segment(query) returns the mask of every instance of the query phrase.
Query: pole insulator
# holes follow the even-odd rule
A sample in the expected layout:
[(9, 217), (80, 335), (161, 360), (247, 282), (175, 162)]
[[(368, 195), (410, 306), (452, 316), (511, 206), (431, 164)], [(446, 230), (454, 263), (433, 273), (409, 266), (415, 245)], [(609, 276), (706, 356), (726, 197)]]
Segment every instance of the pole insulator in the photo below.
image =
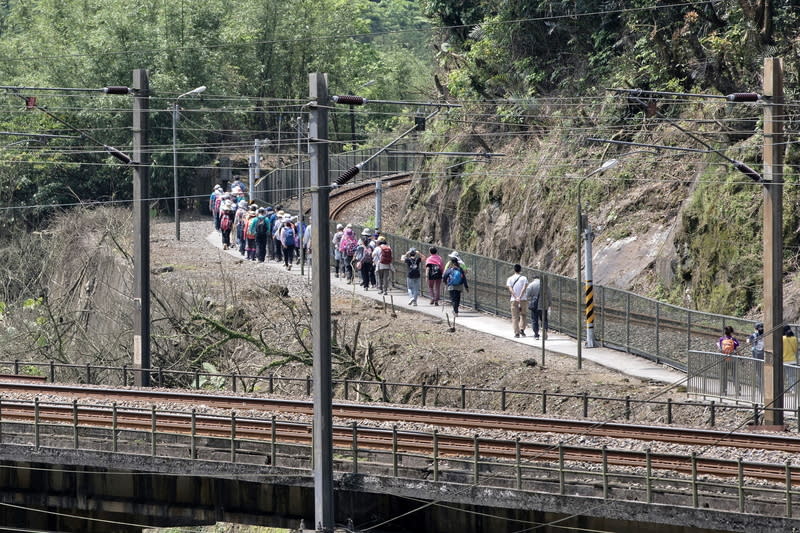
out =
[(741, 172), (754, 181), (758, 183), (763, 182), (763, 177), (756, 171), (747, 165), (742, 162), (738, 161), (734, 161), (734, 165), (737, 170)]
[(124, 86), (109, 86), (103, 88), (103, 92), (107, 94), (122, 95), (126, 95), (131, 93), (132, 89), (128, 87)]
[(367, 103), (367, 99), (359, 96), (351, 95), (336, 95), (331, 97), (331, 100), (335, 103), (345, 104), (352, 105), (363, 105)]
[(752, 92), (750, 93), (733, 93), (726, 96), (727, 100), (731, 102), (756, 102), (761, 99), (761, 95)]
[(352, 179), (360, 173), (361, 167), (357, 165), (352, 167), (344, 172), (337, 178), (335, 182), (338, 187), (346, 183)]

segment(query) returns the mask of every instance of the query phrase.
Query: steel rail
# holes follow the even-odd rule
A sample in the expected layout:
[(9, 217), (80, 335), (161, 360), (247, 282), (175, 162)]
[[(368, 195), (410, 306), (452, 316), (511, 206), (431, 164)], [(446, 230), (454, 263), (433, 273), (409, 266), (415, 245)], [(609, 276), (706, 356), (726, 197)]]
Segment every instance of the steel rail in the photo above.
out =
[[(544, 432), (667, 442), (680, 444), (758, 449), (800, 453), (800, 438), (776, 433), (760, 433), (730, 432), (691, 428), (683, 428), (563, 419), (492, 413), (335, 402), (333, 406), (333, 416), (348, 420), (369, 420), (379, 422), (415, 423), (441, 427), (481, 430), (487, 429), (520, 432)], [(93, 398), (116, 402), (130, 400), (145, 403), (159, 402), (194, 406), (199, 405), (221, 409), (262, 411), (273, 414), (297, 414), (310, 416), (313, 409), (312, 401), (149, 390), (104, 388), (0, 381), (4, 391), (17, 393), (59, 395), (74, 398)], [(2, 399), (2, 414), (5, 419), (9, 407), (15, 403), (9, 399)], [(79, 406), (90, 411), (90, 407)]]
[[(645, 468), (728, 477), (743, 476), (774, 481), (786, 481), (787, 472), (793, 483), (800, 481), (800, 468), (783, 464), (741, 463), (731, 460), (623, 450), (591, 448), (484, 438), (477, 439), (480, 458), (497, 460), (506, 465), (514, 461), (596, 463), (626, 467)], [(74, 406), (44, 404), (35, 406), (33, 402), (5, 401), (2, 413), (3, 422), (21, 422), (63, 426), (76, 425), (80, 427), (136, 431), (151, 434), (155, 417), (155, 431), (160, 434), (176, 434), (229, 439), (233, 431), (231, 418), (183, 413), (153, 413), (122, 408), (77, 406), (77, 417)], [(429, 457), (436, 453), (440, 457), (460, 458), (465, 461), (475, 459), (476, 437), (447, 435), (416, 432), (357, 427), (356, 431), (359, 452), (371, 451), (388, 453), (413, 454)], [(310, 447), (312, 443), (311, 425), (296, 422), (276, 421), (273, 429), (273, 421), (248, 418), (236, 418), (235, 437), (253, 441), (270, 442), (275, 434), (279, 443)], [(343, 450), (352, 449), (353, 427), (335, 426), (333, 436), (334, 446)]]

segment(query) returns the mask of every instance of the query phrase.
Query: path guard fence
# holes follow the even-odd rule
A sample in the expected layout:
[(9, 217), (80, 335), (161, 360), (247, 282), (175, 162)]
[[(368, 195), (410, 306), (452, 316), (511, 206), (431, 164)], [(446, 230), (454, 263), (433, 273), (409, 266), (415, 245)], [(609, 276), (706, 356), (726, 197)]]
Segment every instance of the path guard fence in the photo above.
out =
[[(732, 326), (741, 340), (754, 329), (754, 321), (688, 309), (664, 303), (623, 290), (594, 284), (595, 339), (600, 345), (634, 354), (684, 371), (688, 370), (688, 352), (715, 350), (715, 345), (725, 326)], [(462, 296), (462, 304), (479, 311), (510, 318), (510, 310), (505, 282), (513, 272), (513, 263), (460, 251), (460, 256), (466, 264), (470, 291)], [(550, 295), (551, 305), (548, 315), (550, 329), (576, 337), (576, 279), (523, 266), (522, 273), (530, 279), (536, 274), (540, 275)], [(266, 176), (256, 189), (256, 196), (272, 205), (296, 195), (299, 174), (304, 184), (308, 183), (308, 160), (297, 165), (275, 170)], [(374, 159), (359, 175), (362, 181), (402, 171), (414, 171), (416, 157), (384, 153)], [(426, 255), (431, 244), (390, 234), (384, 232), (396, 256), (393, 284), (399, 287), (405, 287), (406, 266), (399, 262), (399, 257), (412, 246)], [(331, 156), (331, 179), (372, 155), (375, 150), (360, 150)], [(435, 244), (444, 258), (454, 249)], [(414, 146), (406, 145), (399, 150), (414, 150)], [(357, 232), (363, 229), (353, 225)], [(423, 294), (428, 288), (423, 284)]]
[[(745, 356), (729, 355), (705, 351), (690, 351), (688, 355), (688, 371), (687, 394), (703, 398), (724, 398), (738, 402), (742, 401), (754, 404), (763, 404), (763, 360)], [(800, 407), (800, 367), (793, 364), (783, 364), (784, 386), (784, 410), (797, 411)]]

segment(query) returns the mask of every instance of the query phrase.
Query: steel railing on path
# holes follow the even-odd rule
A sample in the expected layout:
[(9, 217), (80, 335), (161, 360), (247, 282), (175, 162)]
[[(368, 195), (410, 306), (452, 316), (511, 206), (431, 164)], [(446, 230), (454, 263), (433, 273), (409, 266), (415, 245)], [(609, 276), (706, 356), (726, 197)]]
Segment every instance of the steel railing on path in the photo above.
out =
[[(691, 350), (688, 355), (688, 371), (687, 394), (702, 398), (724, 398), (734, 402), (745, 402), (756, 405), (763, 404), (763, 383), (764, 361), (757, 358), (734, 355), (727, 355), (716, 352), (700, 351)], [(790, 412), (800, 412), (800, 368), (795, 364), (783, 364), (784, 386), (783, 409)]]

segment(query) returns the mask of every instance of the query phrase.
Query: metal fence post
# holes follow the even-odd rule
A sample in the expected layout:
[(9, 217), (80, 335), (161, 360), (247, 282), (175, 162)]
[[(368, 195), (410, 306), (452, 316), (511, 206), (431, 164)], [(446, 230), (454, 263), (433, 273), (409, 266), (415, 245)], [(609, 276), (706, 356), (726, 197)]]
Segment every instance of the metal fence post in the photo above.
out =
[(34, 399), (34, 447), (38, 450), (40, 446), (40, 410), (39, 399), (38, 397)]
[(156, 440), (157, 436), (156, 434), (157, 430), (156, 413), (156, 408), (154, 404), (151, 408), (151, 456), (154, 457), (156, 456)]
[(112, 406), (112, 449), (115, 454), (118, 450), (118, 431), (117, 408), (117, 403), (113, 401)]
[(73, 399), (72, 403), (73, 425), (73, 447), (75, 450), (79, 449), (78, 412), (77, 399)]
[(478, 485), (479, 481), (479, 435), (475, 434), (473, 438), (474, 457), (473, 464), (473, 475), (474, 485)]
[(196, 410), (194, 407), (191, 412), (191, 421), (190, 444), (190, 459), (194, 460), (197, 458), (196, 449)]
[(398, 478), (398, 445), (397, 426), (393, 424), (392, 431), (392, 459), (393, 477)]
[(434, 482), (439, 481), (439, 451), (438, 434), (438, 430), (433, 430), (433, 468)]
[(630, 345), (630, 316), (631, 312), (630, 305), (630, 293), (626, 292), (625, 294), (626, 298), (625, 303), (625, 341), (625, 346), (626, 352), (630, 353), (631, 346)]
[(358, 474), (358, 449), (357, 426), (357, 422), (351, 422), (352, 432), (352, 474)]
[(518, 435), (515, 439), (515, 461), (516, 467), (517, 489), (520, 490), (522, 489), (522, 476), (521, 455), (521, 451), (520, 438)]
[(230, 444), (230, 454), (232, 463), (236, 463), (236, 435), (237, 431), (236, 424), (236, 411), (231, 411), (231, 421)]

